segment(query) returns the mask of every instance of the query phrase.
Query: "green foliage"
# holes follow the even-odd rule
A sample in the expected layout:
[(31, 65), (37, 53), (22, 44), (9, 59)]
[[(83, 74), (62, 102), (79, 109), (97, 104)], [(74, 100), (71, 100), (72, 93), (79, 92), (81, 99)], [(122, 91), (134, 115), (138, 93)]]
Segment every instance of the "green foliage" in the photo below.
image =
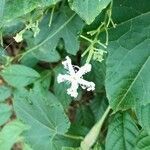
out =
[(22, 132), (28, 129), (28, 127), (19, 121), (15, 120), (16, 121), (13, 121), (7, 124), (0, 132), (0, 149), (3, 150), (10, 150), (14, 144), (20, 140), (21, 140), (21, 136)]
[(82, 20), (85, 20), (87, 24), (91, 24), (103, 9), (107, 7), (107, 5), (112, 1), (110, 0), (96, 0), (92, 1), (88, 0), (69, 0), (70, 2), (71, 9), (75, 10), (80, 17), (84, 19)]
[[(150, 22), (149, 21), (150, 14), (148, 13), (140, 13), (135, 17), (125, 21), (119, 24), (116, 29), (110, 29), (110, 40), (108, 49), (109, 53), (107, 61), (106, 76), (106, 86), (107, 96), (109, 100), (110, 104), (114, 110), (122, 110), (135, 107), (135, 103), (145, 104), (149, 103), (150, 93), (149, 94), (150, 86), (150, 80), (148, 80), (150, 75), (148, 69), (150, 65), (149, 56), (150, 56), (149, 34), (148, 36)], [(140, 21), (143, 24), (139, 24)], [(142, 28), (142, 30), (139, 29)]]
[(137, 117), (139, 122), (143, 129), (149, 133), (150, 133), (150, 120), (149, 116), (150, 112), (149, 114), (150, 108), (150, 104), (146, 104), (148, 105), (137, 105), (136, 110)]
[(79, 48), (79, 45), (77, 33), (80, 31), (83, 25), (83, 23), (81, 19), (74, 13), (71, 11), (66, 7), (66, 8), (58, 13), (54, 14), (51, 26), (50, 28), (48, 25), (50, 17), (51, 14), (45, 16), (43, 20), (41, 22), (39, 26), (40, 32), (33, 40), (33, 41), (32, 45), (28, 48), (28, 51), (23, 55), (26, 55), (26, 53), (30, 53), (40, 60), (42, 60), (48, 62), (58, 62), (56, 61), (60, 60), (60, 56), (58, 52), (55, 50), (60, 39), (63, 38), (67, 52), (74, 55), (76, 54)]
[(10, 117), (12, 113), (11, 108), (9, 105), (5, 104), (0, 104), (0, 126), (7, 122)]
[[(20, 91), (16, 91), (15, 94), (14, 101), (14, 105), (18, 118), (19, 118), (31, 126), (31, 128), (27, 134), (25, 135), (30, 144), (33, 145), (33, 149), (39, 150), (44, 149), (44, 150), (49, 149), (58, 149), (63, 146), (65, 146), (61, 144), (69, 145), (72, 143), (71, 142), (68, 135), (65, 134), (70, 125), (69, 121), (66, 115), (65, 114), (62, 106), (57, 99), (53, 94), (49, 92), (45, 92), (44, 90), (37, 88), (33, 89), (35, 90), (29, 91), (25, 91), (24, 89), (24, 92)], [(37, 144), (37, 135), (39, 140)]]
[(108, 133), (106, 139), (106, 150), (127, 150), (125, 149), (131, 150), (133, 149), (135, 144), (136, 139), (136, 135), (137, 137), (139, 131), (136, 125), (131, 117), (128, 113), (116, 113), (114, 117), (108, 128)]
[[(0, 0), (0, 150), (16, 150), (16, 146), (23, 150), (150, 150), (150, 145), (150, 69), (150, 0), (47, 0)], [(77, 92), (77, 97), (71, 95), (75, 95)]]
[(4, 101), (11, 96), (11, 89), (9, 87), (2, 85), (0, 87), (0, 102), (3, 102)]
[(136, 143), (135, 150), (146, 150), (150, 149), (150, 135), (145, 132), (146, 131), (140, 131), (142, 132), (138, 135)]
[(9, 66), (3, 69), (3, 72), (2, 70), (1, 74), (5, 81), (9, 82), (7, 83), (15, 87), (22, 87), (27, 85), (33, 82), (38, 78), (40, 77), (39, 73), (32, 69), (28, 67), (21, 65), (13, 65)]
[(36, 8), (41, 7), (49, 6), (55, 4), (59, 1), (61, 0), (46, 0), (48, 1), (42, 0), (28, 0), (24, 1), (18, 0), (13, 1), (9, 0), (6, 0), (5, 6), (4, 8), (4, 12), (5, 12), (3, 16), (3, 20), (6, 22), (8, 22), (16, 18), (24, 15), (30, 12)]

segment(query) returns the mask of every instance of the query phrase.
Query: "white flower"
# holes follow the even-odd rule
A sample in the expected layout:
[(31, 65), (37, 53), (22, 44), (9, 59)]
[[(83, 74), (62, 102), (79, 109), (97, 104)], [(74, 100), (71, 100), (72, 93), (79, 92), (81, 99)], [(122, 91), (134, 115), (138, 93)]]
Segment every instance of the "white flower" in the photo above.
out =
[(95, 88), (95, 84), (92, 82), (87, 81), (83, 79), (83, 75), (91, 71), (91, 64), (85, 64), (85, 65), (81, 67), (75, 66), (71, 64), (71, 59), (67, 56), (65, 61), (62, 62), (62, 63), (64, 67), (67, 71), (67, 74), (59, 74), (57, 78), (58, 83), (64, 82), (68, 82), (67, 81), (71, 84), (71, 86), (68, 90), (67, 88), (67, 94), (72, 96), (76, 98), (78, 94), (77, 90), (80, 85), (83, 89), (87, 89), (87, 91), (93, 91)]

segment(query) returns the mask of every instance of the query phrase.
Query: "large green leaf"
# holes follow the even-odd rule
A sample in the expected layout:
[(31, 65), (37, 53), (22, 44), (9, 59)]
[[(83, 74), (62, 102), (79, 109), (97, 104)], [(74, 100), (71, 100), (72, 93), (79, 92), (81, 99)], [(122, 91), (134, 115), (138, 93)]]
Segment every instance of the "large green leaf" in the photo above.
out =
[(6, 104), (0, 104), (0, 126), (7, 122), (10, 117), (12, 113), (12, 110), (11, 112), (12, 109), (10, 108), (12, 107)]
[(33, 89), (35, 90), (30, 90), (30, 92), (24, 90), (22, 91), (16, 91), (14, 101), (14, 105), (17, 116), (27, 124), (31, 126), (31, 129), (25, 135), (27, 140), (31, 145), (32, 148), (38, 150), (42, 150), (40, 149), (46, 150), (50, 149), (55, 150), (60, 150), (62, 146), (76, 146), (76, 144), (81, 140), (77, 139), (73, 141), (72, 140), (71, 138), (75, 139), (73, 137), (66, 134), (65, 134), (67, 131), (70, 125), (69, 121), (66, 115), (65, 114), (62, 106), (57, 99), (53, 94), (49, 92), (44, 90), (40, 91), (39, 89)]
[[(109, 36), (110, 34), (110, 40), (108, 48), (108, 53), (106, 75), (106, 86), (107, 96), (109, 100), (111, 107), (115, 110), (122, 110), (134, 107), (136, 102), (145, 104), (150, 102), (150, 82), (149, 78), (150, 74), (149, 68), (150, 64), (150, 40), (149, 36), (150, 28), (150, 12), (146, 12), (148, 13), (139, 14), (139, 15), (135, 17), (123, 22), (116, 27), (116, 29), (110, 29)], [(150, 7), (149, 10), (150, 11)]]
[(20, 87), (25, 86), (33, 82), (38, 78), (40, 77), (39, 73), (32, 69), (28, 67), (21, 65), (13, 65), (9, 66), (3, 69), (1, 73), (1, 74), (5, 81), (6, 81), (11, 85), (15, 87)]
[[(68, 53), (75, 55), (79, 49), (79, 46), (78, 35), (81, 30), (83, 26), (83, 23), (78, 16), (66, 7), (65, 8), (64, 10), (59, 12), (60, 13), (55, 13), (53, 19), (51, 27), (48, 26), (49, 22), (49, 19), (51, 14), (48, 14), (42, 21), (39, 27), (40, 29), (40, 33), (34, 38), (33, 43), (28, 46), (27, 52), (28, 54), (32, 54), (37, 58), (40, 60), (50, 62), (55, 62), (59, 60), (61, 58), (60, 57), (59, 53), (55, 50), (58, 43), (61, 38), (64, 40), (65, 46), (66, 49)], [(31, 41), (27, 41), (29, 42), (31, 43)]]
[(136, 140), (136, 136), (138, 135), (138, 129), (136, 125), (129, 114), (125, 112), (123, 113), (119, 113), (115, 114), (115, 115), (109, 126), (107, 135), (106, 140), (106, 145), (105, 143), (106, 150), (133, 150), (133, 148), (135, 144)]
[(20, 135), (23, 131), (28, 129), (28, 127), (19, 121), (15, 121), (17, 120), (11, 122), (5, 126), (4, 127), (0, 132), (0, 150), (11, 150), (12, 146), (17, 142), (20, 140)]
[(140, 131), (142, 132), (138, 135), (136, 143), (135, 150), (149, 150), (150, 148), (150, 135), (145, 132), (146, 131)]
[(80, 17), (84, 19), (82, 20), (85, 20), (87, 24), (91, 24), (94, 20), (101, 12), (103, 9), (107, 7), (107, 5), (112, 1), (110, 0), (69, 0), (71, 8), (78, 14), (79, 14)]
[(14, 19), (30, 12), (34, 9), (38, 7), (43, 7), (53, 5), (57, 3), (57, 2), (61, 0), (24, 0), (26, 1), (18, 0), (6, 0), (6, 4), (4, 10), (4, 15), (3, 20), (4, 18), (5, 22), (8, 22)]

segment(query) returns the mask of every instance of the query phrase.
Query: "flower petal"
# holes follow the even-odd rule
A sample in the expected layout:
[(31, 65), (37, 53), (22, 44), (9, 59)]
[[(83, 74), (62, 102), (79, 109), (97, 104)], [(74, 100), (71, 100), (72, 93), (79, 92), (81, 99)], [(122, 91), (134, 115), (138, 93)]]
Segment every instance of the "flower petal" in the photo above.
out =
[(71, 83), (71, 87), (67, 90), (67, 94), (72, 96), (72, 97), (76, 98), (78, 94), (77, 90), (79, 85), (78, 84), (78, 83), (74, 81), (74, 82)]
[(71, 76), (67, 75), (59, 74), (57, 77), (57, 82), (59, 83), (67, 81), (69, 81), (70, 77)]
[(71, 59), (67, 56), (66, 55), (66, 60), (61, 63), (63, 64), (65, 69), (68, 70), (70, 75), (73, 74), (75, 74), (75, 72), (71, 63)]
[(92, 71), (91, 70), (91, 64), (84, 64), (86, 65), (82, 66), (76, 74), (77, 76), (81, 77), (88, 72)]
[(80, 78), (80, 80), (78, 82), (83, 89), (87, 89), (87, 91), (91, 91), (95, 90), (95, 84), (92, 82), (90, 82)]

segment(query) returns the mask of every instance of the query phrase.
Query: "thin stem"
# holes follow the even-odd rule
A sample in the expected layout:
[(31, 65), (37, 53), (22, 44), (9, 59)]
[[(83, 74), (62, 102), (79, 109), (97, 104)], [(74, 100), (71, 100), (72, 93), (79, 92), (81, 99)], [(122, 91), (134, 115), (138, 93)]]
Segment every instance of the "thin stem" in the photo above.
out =
[(115, 27), (116, 29), (116, 24), (114, 23), (112, 19), (111, 18), (111, 23), (114, 29)]
[(93, 52), (94, 50), (92, 45), (88, 55), (86, 62), (87, 64), (90, 63), (91, 60), (93, 55)]
[[(104, 23), (103, 21), (97, 30), (97, 32), (95, 36), (93, 41), (92, 41), (90, 46), (88, 48), (89, 53), (87, 58), (86, 63), (89, 63), (91, 61), (94, 51), (94, 46), (97, 42), (97, 39), (100, 33), (102, 26), (103, 28)], [(87, 51), (86, 52), (87, 54)]]
[(110, 4), (110, 6), (108, 10), (107, 9), (108, 21), (106, 26), (108, 29), (109, 24), (110, 25), (112, 13), (113, 0), (112, 0)]
[(96, 141), (98, 137), (99, 133), (106, 118), (109, 113), (111, 108), (110, 107), (109, 105), (108, 107), (101, 118), (100, 119), (92, 128), (81, 143), (81, 149), (84, 150), (90, 150), (90, 149)]
[(80, 37), (90, 42), (90, 43), (94, 42), (92, 40), (82, 35), (80, 35)]
[(0, 32), (0, 43), (2, 47), (3, 45), (3, 36), (1, 30)]
[(89, 48), (91, 47), (88, 47), (81, 56), (82, 57), (83, 57), (88, 53), (90, 49)]
[(97, 43), (106, 49), (107, 47), (107, 46), (99, 41), (97, 41)]
[(84, 138), (80, 136), (71, 135), (67, 134), (64, 134), (63, 136), (71, 139), (78, 140), (83, 140)]
[(109, 37), (107, 36), (109, 36), (107, 28), (105, 28), (106, 36), (106, 43), (104, 44), (108, 45), (108, 43)]
[(49, 28), (51, 26), (53, 18), (55, 8), (55, 4), (52, 8), (52, 9), (49, 22)]

